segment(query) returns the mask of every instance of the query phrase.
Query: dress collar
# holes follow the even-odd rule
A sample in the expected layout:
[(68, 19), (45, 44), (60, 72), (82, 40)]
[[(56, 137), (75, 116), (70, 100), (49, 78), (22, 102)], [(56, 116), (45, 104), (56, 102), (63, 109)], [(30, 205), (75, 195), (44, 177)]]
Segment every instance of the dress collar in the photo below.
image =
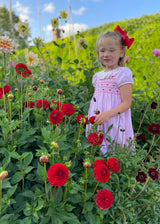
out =
[(110, 71), (106, 72), (104, 71), (106, 70), (104, 70), (97, 74), (97, 78), (100, 79), (109, 78), (109, 77), (114, 75), (118, 73), (120, 71), (121, 67), (118, 67)]

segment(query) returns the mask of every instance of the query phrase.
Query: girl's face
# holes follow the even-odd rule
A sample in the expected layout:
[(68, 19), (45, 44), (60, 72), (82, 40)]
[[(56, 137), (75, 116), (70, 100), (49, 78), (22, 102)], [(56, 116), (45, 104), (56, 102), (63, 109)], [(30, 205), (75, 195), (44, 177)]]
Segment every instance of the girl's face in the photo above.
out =
[(125, 55), (125, 51), (122, 47), (119, 41), (113, 38), (109, 37), (102, 39), (99, 45), (98, 53), (99, 59), (101, 63), (106, 69), (106, 71), (112, 70), (113, 69), (119, 66), (118, 63), (119, 59)]

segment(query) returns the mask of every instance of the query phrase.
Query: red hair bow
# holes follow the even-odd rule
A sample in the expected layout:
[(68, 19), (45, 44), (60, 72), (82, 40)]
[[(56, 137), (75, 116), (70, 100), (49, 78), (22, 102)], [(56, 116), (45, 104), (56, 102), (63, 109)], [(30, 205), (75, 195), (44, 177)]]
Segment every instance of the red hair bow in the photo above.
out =
[(118, 24), (117, 27), (113, 30), (116, 32), (121, 33), (119, 34), (123, 35), (123, 37), (124, 45), (128, 47), (128, 50), (134, 41), (134, 38), (129, 38), (127, 35), (127, 34), (126, 30), (123, 31)]

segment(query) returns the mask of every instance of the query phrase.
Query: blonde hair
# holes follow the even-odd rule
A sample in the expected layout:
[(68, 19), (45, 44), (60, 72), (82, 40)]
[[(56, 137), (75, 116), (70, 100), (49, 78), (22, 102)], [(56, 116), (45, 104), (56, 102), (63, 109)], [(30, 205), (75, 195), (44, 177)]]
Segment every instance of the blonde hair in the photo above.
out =
[[(123, 36), (120, 34), (116, 32), (113, 32), (109, 31), (107, 32), (102, 34), (97, 38), (96, 45), (96, 52), (98, 59), (99, 57), (99, 48), (101, 41), (108, 37), (113, 38), (118, 41), (119, 41), (119, 42), (121, 46), (123, 50), (124, 48), (124, 56), (120, 58), (119, 59), (118, 64), (120, 67), (124, 67), (125, 65), (126, 49), (125, 44), (124, 46)], [(104, 68), (104, 65), (101, 64), (102, 68)]]

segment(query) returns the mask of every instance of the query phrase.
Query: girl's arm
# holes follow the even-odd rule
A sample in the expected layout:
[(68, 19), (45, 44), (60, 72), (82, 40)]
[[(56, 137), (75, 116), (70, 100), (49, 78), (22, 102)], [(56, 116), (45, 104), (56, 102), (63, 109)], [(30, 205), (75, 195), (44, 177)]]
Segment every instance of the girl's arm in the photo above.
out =
[(106, 122), (111, 118), (118, 115), (118, 113), (122, 113), (129, 109), (131, 107), (132, 97), (132, 84), (125, 84), (121, 86), (120, 85), (121, 102), (121, 104), (120, 104), (116, 107), (108, 111), (100, 113), (101, 114), (96, 115), (96, 122), (100, 125), (104, 124)]

